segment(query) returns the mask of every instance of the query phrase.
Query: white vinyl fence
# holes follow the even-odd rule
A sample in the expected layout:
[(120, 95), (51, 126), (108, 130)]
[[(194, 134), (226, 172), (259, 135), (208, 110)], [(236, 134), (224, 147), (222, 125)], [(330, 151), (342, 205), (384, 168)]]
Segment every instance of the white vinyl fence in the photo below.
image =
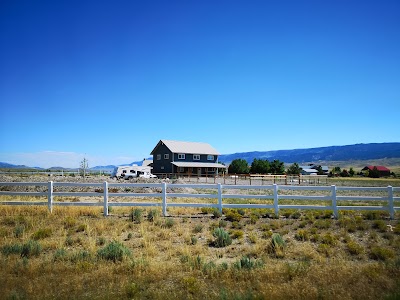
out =
[[(216, 184), (184, 184), (160, 183), (70, 183), (49, 181), (51, 182), (0, 182), (0, 196), (24, 196), (47, 197), (47, 201), (0, 201), (0, 205), (46, 205), (51, 213), (54, 206), (102, 206), (104, 210), (104, 216), (108, 215), (109, 207), (157, 206), (162, 208), (163, 216), (167, 216), (167, 207), (200, 207), (217, 208), (220, 212), (224, 208), (246, 208), (273, 209), (276, 216), (279, 216), (280, 209), (331, 210), (336, 219), (340, 210), (370, 210), (385, 211), (389, 213), (391, 220), (395, 215), (395, 211), (400, 210), (400, 206), (395, 206), (395, 202), (399, 205), (400, 198), (393, 195), (400, 192), (400, 187), (362, 187), (312, 186), (262, 185), (224, 185), (220, 183)], [(55, 201), (54, 197), (101, 197), (102, 201), (76, 202)], [(148, 198), (154, 201), (156, 197), (162, 200), (157, 202), (121, 202), (111, 201), (116, 197), (125, 197)], [(45, 192), (25, 192), (7, 191), (5, 187), (15, 187), (32, 186), (41, 188)], [(328, 205), (281, 204), (283, 199), (297, 202), (306, 201), (325, 201)], [(207, 203), (198, 203), (174, 202), (179, 198), (190, 198), (215, 199)], [(95, 188), (95, 192), (58, 191), (54, 191), (55, 188), (69, 188)], [(245, 200), (256, 199), (264, 203), (230, 203), (236, 199)], [(148, 188), (151, 192), (131, 192), (130, 190), (137, 188)], [(314, 195), (298, 195), (305, 191), (309, 191)], [(375, 195), (373, 196), (359, 196), (363, 192)], [(338, 205), (339, 200), (341, 203), (348, 201), (349, 205)], [(339, 191), (342, 194), (348, 192), (350, 195), (337, 195)], [(121, 188), (125, 188), (129, 192), (120, 192)], [(192, 192), (181, 192), (187, 188)], [(371, 202), (377, 202), (377, 205), (370, 205)], [(363, 202), (356, 206), (355, 202)], [(234, 193), (235, 189), (241, 193)]]

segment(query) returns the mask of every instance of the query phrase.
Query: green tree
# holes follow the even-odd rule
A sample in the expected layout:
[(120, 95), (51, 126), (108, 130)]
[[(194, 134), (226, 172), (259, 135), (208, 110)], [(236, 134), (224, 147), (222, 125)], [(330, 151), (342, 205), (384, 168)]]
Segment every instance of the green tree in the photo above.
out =
[(270, 164), (268, 160), (264, 160), (255, 158), (251, 164), (250, 173), (256, 174), (266, 174), (270, 172)]
[(298, 175), (300, 174), (302, 169), (297, 163), (293, 163), (293, 164), (289, 166), (286, 172), (286, 174), (291, 175)]
[(241, 174), (245, 174), (249, 173), (249, 167), (247, 161), (243, 159), (236, 159), (232, 161), (228, 168), (228, 172), (231, 173)]
[(352, 167), (350, 167), (349, 172), (350, 177), (353, 177), (355, 175), (355, 171), (354, 170)]
[(270, 163), (270, 173), (275, 174), (285, 174), (284, 163), (278, 160), (275, 160)]
[(380, 174), (376, 166), (374, 166), (374, 167), (371, 171), (370, 169), (369, 176), (369, 177), (374, 178), (379, 178), (380, 176)]

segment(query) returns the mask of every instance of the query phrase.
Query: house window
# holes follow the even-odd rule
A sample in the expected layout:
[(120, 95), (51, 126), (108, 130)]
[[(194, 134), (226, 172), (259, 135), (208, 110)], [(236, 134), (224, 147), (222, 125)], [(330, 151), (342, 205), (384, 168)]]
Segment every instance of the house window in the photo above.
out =
[(184, 171), (184, 167), (178, 167), (178, 171), (179, 173), (183, 173)]
[(207, 155), (207, 160), (214, 160), (214, 155)]
[(208, 172), (215, 172), (215, 168), (208, 168)]
[(185, 154), (178, 154), (178, 159), (185, 159)]
[(164, 159), (169, 159), (169, 154), (164, 154)]
[(161, 166), (161, 169), (164, 170), (164, 166)]
[(157, 160), (161, 160), (161, 154), (157, 154)]
[(193, 156), (193, 160), (200, 160), (200, 155), (198, 154), (194, 154)]

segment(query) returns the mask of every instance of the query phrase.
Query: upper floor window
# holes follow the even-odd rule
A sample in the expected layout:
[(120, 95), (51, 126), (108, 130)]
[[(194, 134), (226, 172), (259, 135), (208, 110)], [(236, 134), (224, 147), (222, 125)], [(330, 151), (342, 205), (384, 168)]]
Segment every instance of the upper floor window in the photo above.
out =
[(157, 154), (157, 160), (160, 160), (161, 158), (161, 154)]
[(179, 155), (178, 153), (178, 159), (185, 159), (185, 154), (180, 153)]
[(164, 159), (169, 159), (169, 154), (164, 154)]
[(214, 155), (207, 155), (207, 160), (214, 160)]
[(193, 156), (193, 160), (200, 160), (200, 155), (198, 154), (194, 154)]

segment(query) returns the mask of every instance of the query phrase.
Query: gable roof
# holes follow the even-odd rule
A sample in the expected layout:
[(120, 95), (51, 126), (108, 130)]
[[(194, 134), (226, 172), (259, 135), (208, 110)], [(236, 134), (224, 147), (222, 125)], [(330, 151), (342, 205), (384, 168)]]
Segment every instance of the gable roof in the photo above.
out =
[(391, 171), (387, 168), (383, 166), (367, 166), (363, 168), (363, 170), (370, 169), (368, 170), (373, 170), (374, 168), (375, 167), (376, 167), (378, 171), (390, 172)]
[(153, 155), (156, 149), (160, 144), (163, 144), (173, 153), (198, 154), (202, 154), (219, 155), (218, 151), (215, 149), (210, 145), (206, 143), (198, 142), (188, 142), (180, 141), (164, 140), (160, 140), (156, 146), (152, 151), (150, 154)]

